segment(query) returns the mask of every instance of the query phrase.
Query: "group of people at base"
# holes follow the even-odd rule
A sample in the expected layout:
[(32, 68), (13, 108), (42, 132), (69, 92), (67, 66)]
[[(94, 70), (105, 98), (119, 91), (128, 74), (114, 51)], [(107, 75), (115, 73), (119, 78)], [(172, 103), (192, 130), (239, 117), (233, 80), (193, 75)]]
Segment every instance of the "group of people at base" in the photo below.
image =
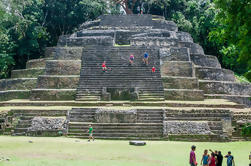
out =
[[(147, 66), (149, 63), (149, 55), (146, 51), (143, 56), (143, 60), (142, 58), (143, 64)], [(135, 63), (134, 62), (135, 59), (133, 54), (132, 53), (129, 57), (129, 66), (131, 66)], [(110, 69), (112, 68), (108, 68), (106, 64), (106, 62), (105, 60), (102, 64), (102, 70), (103, 72), (107, 72), (108, 69), (112, 70)], [(152, 69), (152, 73), (155, 73), (156, 69), (153, 65)]]
[[(204, 150), (204, 155), (203, 153), (200, 165), (207, 166), (222, 166), (223, 162), (223, 157), (221, 153), (221, 151), (214, 151), (214, 152), (210, 149), (211, 154), (208, 153), (208, 150)], [(190, 166), (197, 166), (198, 164), (196, 160), (195, 149), (196, 151), (196, 146), (193, 145), (191, 148), (190, 157), (189, 162)], [(227, 166), (235, 166), (234, 157), (233, 155), (232, 157), (230, 150), (227, 155), (223, 156), (227, 159)]]

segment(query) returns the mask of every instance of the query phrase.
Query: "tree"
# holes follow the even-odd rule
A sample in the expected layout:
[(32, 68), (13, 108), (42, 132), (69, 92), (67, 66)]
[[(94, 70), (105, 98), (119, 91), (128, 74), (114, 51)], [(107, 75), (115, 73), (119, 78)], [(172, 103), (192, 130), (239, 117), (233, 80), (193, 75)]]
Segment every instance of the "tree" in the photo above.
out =
[(123, 8), (127, 15), (128, 14), (133, 14), (133, 10), (137, 1), (138, 0), (111, 0), (115, 3), (118, 4)]
[(251, 4), (249, 0), (233, 0), (235, 1), (227, 0), (215, 0), (216, 7), (218, 10), (217, 16), (215, 20), (217, 21), (218, 25), (210, 34), (210, 40), (218, 44), (220, 48), (220, 51), (223, 55), (223, 59), (225, 59), (225, 63), (229, 66), (235, 66), (237, 65), (242, 70), (238, 70), (234, 67), (234, 69), (241, 74), (245, 72), (249, 80), (251, 80), (251, 16), (250, 18), (251, 12)]
[(0, 3), (0, 42), (0, 78), (4, 78), (7, 77), (10, 70), (11, 65), (14, 65), (13, 52), (14, 44), (10, 39), (9, 35), (8, 34), (8, 30), (6, 27), (8, 24), (8, 20), (10, 19), (10, 15), (7, 13), (6, 9), (6, 5), (1, 2)]
[(106, 13), (106, 2), (102, 0), (76, 0), (72, 1), (66, 0), (2, 0), (0, 3), (0, 72), (0, 77), (7, 77), (10, 70), (13, 66), (15, 61), (14, 69), (24, 68), (27, 61), (28, 60), (42, 57), (46, 46), (56, 46), (59, 35), (70, 34), (81, 24), (86, 21), (95, 19), (102, 14)]

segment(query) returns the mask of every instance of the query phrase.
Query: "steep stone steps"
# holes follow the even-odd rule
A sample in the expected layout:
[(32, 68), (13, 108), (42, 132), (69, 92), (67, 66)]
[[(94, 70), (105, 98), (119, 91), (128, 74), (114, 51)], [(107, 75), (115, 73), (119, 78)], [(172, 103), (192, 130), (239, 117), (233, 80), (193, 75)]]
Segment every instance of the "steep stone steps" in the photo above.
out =
[(68, 134), (68, 136), (71, 136), (84, 138), (88, 137), (88, 132), (87, 134), (88, 126), (89, 124), (93, 124), (92, 125), (94, 129), (94, 134), (93, 134), (95, 138), (102, 138), (121, 139), (119, 138), (127, 139), (139, 137), (146, 139), (156, 138), (156, 137), (160, 139), (162, 136), (162, 123), (139, 123), (133, 124), (129, 123), (69, 123)]
[(27, 135), (28, 128), (30, 127), (32, 123), (32, 119), (37, 116), (44, 116), (48, 117), (52, 116), (54, 117), (59, 116), (57, 117), (66, 116), (67, 112), (67, 110), (59, 110), (47, 109), (49, 110), (43, 109), (44, 110), (36, 109), (24, 109), (20, 108), (22, 109), (12, 109), (11, 111), (13, 114), (14, 119), (18, 119), (18, 123), (17, 124), (14, 128), (14, 135), (19, 136), (23, 135)]
[(13, 70), (11, 72), (11, 78), (36, 78), (40, 75), (43, 75), (45, 71), (45, 69), (43, 68), (29, 68), (29, 69)]

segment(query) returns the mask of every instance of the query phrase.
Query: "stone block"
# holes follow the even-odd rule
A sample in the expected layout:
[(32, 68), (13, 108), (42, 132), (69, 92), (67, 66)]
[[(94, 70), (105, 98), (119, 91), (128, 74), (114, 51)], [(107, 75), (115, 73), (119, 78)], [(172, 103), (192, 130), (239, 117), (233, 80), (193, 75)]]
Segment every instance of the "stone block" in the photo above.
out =
[(49, 101), (65, 100), (75, 100), (76, 90), (77, 89), (34, 89), (31, 91), (31, 95), (30, 99), (33, 100)]
[(179, 47), (185, 47), (189, 48), (190, 52), (190, 54), (199, 54), (204, 55), (204, 51), (202, 47), (198, 44), (190, 42), (179, 42), (177, 43)]
[(62, 47), (67, 46), (67, 39), (72, 35), (61, 35), (60, 37), (59, 35), (58, 44), (57, 42), (57, 47)]
[(120, 27), (127, 27), (144, 26), (152, 26), (152, 16), (150, 15), (115, 15), (102, 15), (101, 17), (100, 15), (101, 23), (100, 21), (100, 26)]
[(98, 20), (89, 21), (82, 24), (79, 28), (79, 30), (87, 29), (92, 27), (95, 26), (99, 26), (101, 20), (100, 19), (96, 19)]
[(167, 61), (190, 61), (189, 55), (188, 48), (178, 48), (172, 47), (170, 48), (161, 48), (159, 51), (161, 62), (162, 63), (166, 62)]
[(217, 68), (221, 68), (221, 66), (216, 56), (208, 55), (194, 54), (190, 54), (191, 60), (195, 65), (207, 67)]
[(30, 90), (9, 90), (5, 91), (0, 91), (0, 101), (4, 101), (16, 99), (28, 99), (30, 96)]
[(247, 84), (242, 83), (230, 82), (219, 81), (203, 80), (199, 80), (199, 88), (202, 90), (204, 90), (205, 94), (222, 94), (239, 95), (247, 95), (251, 96), (251, 84), (247, 83)]
[(185, 32), (177, 32), (176, 34), (178, 39), (181, 41), (185, 42), (189, 42), (193, 43), (193, 39), (189, 33)]
[(193, 77), (180, 77), (166, 76), (162, 76), (162, 80), (164, 88), (167, 89), (198, 89), (199, 87), (198, 81), (197, 78)]
[(195, 67), (195, 74), (197, 78), (198, 76), (198, 79), (204, 80), (208, 80), (225, 81), (235, 81), (236, 79), (235, 80), (234, 72), (230, 70), (218, 68), (201, 67)]
[(136, 123), (137, 119), (137, 110), (116, 110), (106, 109), (100, 108), (99, 110), (98, 108), (95, 114), (95, 122), (100, 123)]
[(43, 68), (30, 68), (32, 69), (28, 69), (12, 70), (11, 73), (11, 78), (36, 78), (40, 75), (43, 75), (45, 71), (45, 69)]
[(165, 89), (165, 99), (168, 100), (178, 100), (195, 101), (199, 101), (204, 100), (204, 94), (202, 90), (195, 90), (179, 89)]
[(37, 88), (41, 89), (45, 88), (46, 89), (76, 89), (78, 85), (79, 79), (79, 75), (61, 75), (63, 76), (57, 75), (41, 75), (43, 76), (39, 76), (38, 79)]
[(113, 30), (88, 30), (84, 29), (84, 30), (77, 32), (77, 37), (86, 37), (90, 36), (88, 37), (93, 36), (109, 36), (114, 38), (115, 36), (115, 32), (117, 31)]
[(41, 59), (36, 59), (30, 60), (26, 63), (26, 67), (27, 69), (32, 68), (45, 68), (46, 60), (48, 60), (48, 58), (39, 58)]
[(194, 135), (210, 135), (214, 133), (210, 130), (210, 128), (207, 121), (203, 121), (164, 121), (164, 135), (172, 134), (181, 135), (185, 134)]
[[(67, 124), (66, 123), (66, 117), (45, 117), (37, 116), (39, 117), (34, 117), (31, 122), (31, 126), (29, 127), (27, 131), (28, 135), (37, 136), (43, 136), (42, 132), (48, 132), (52, 131), (54, 134), (51, 136), (55, 136), (55, 134), (59, 136), (62, 136), (58, 133), (63, 132), (61, 133), (66, 133)], [(48, 136), (50, 136), (49, 134)]]
[(78, 75), (80, 74), (81, 64), (81, 60), (50, 60), (46, 62), (46, 75)]
[(56, 47), (55, 49), (55, 53), (54, 60), (81, 60), (83, 48), (79, 47)]
[(168, 61), (164, 62), (161, 66), (161, 76), (172, 76), (189, 77), (193, 77), (193, 66), (191, 62), (181, 61)]
[(6, 79), (0, 80), (0, 91), (9, 90), (29, 90), (35, 88), (37, 83), (37, 79), (35, 78), (18, 78), (14, 79)]
[(44, 54), (45, 58), (50, 58), (54, 57), (55, 49), (55, 47), (46, 47), (45, 49), (45, 53)]
[(178, 27), (177, 26), (173, 21), (170, 21), (158, 19), (157, 20), (153, 20), (152, 22), (154, 30), (155, 29), (166, 29), (170, 31), (176, 31), (174, 32), (178, 31)]
[(83, 47), (91, 45), (92, 46), (96, 46), (100, 45), (105, 46), (113, 46), (114, 44), (114, 38), (107, 36), (97, 36), (95, 37), (73, 37), (67, 38), (66, 43), (65, 47), (66, 46), (71, 47)]
[(155, 46), (160, 47), (179, 47), (177, 46), (182, 47), (177, 44), (178, 43), (178, 39), (169, 39), (161, 37), (136, 37), (132, 38), (130, 42), (132, 46), (144, 46), (157, 47)]

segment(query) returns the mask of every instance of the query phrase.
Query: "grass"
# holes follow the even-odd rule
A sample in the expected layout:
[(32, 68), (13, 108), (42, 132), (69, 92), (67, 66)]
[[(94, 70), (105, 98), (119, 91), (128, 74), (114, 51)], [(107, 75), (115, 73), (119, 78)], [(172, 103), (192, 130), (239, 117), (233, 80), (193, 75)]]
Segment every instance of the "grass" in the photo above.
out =
[(236, 78), (238, 82), (243, 83), (250, 83), (250, 81), (245, 77), (241, 75), (235, 74), (235, 78)]
[[(251, 142), (216, 143), (203, 143), (181, 142), (157, 141), (147, 141), (147, 145), (142, 147), (129, 146), (127, 141), (95, 140), (97, 141), (88, 143), (87, 140), (59, 137), (55, 138), (41, 137), (20, 137), (0, 136), (0, 157), (10, 158), (10, 161), (0, 161), (0, 166), (183, 166), (188, 165), (188, 155), (190, 150), (190, 146), (193, 144), (197, 145), (197, 158), (200, 159), (204, 149), (208, 148), (221, 150), (225, 155), (227, 151), (231, 150), (235, 158), (236, 166), (245, 166), (249, 164), (248, 157), (250, 152)], [(29, 139), (33, 141), (33, 143), (28, 143)], [(227, 162), (224, 159), (224, 164)]]

